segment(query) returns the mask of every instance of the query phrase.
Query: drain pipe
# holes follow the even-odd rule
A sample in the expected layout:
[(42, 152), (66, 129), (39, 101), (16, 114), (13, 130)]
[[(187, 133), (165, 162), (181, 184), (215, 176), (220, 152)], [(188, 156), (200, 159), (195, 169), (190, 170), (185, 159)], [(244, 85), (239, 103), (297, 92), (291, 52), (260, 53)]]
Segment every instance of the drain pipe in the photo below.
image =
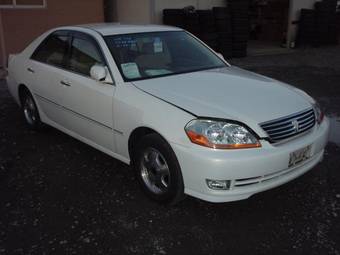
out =
[(117, 6), (117, 0), (105, 0), (103, 1), (104, 5), (104, 21), (107, 22), (116, 22), (118, 21)]
[(6, 67), (6, 59), (7, 57), (5, 45), (4, 32), (2, 18), (2, 12), (0, 9), (0, 43), (1, 49), (0, 49), (2, 57), (0, 65), (0, 69)]

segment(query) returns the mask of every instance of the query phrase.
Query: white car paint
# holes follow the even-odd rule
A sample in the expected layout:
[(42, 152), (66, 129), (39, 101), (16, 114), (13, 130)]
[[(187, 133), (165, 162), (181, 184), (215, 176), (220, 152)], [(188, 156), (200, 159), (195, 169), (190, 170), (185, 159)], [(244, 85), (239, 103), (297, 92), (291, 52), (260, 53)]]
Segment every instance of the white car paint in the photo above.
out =
[(264, 131), (257, 125), (259, 123), (274, 119), (304, 110), (311, 105), (304, 97), (289, 89), (272, 79), (265, 77), (234, 67), (224, 68), (197, 72), (134, 82), (137, 87), (149, 93), (181, 107), (200, 116), (235, 120), (243, 122), (246, 119), (249, 126), (261, 136), (265, 136)]
[[(290, 181), (314, 167), (322, 158), (325, 146), (328, 140), (329, 123), (326, 117), (321, 125), (316, 125), (312, 131), (281, 144), (272, 144), (261, 138), (262, 148), (235, 150), (217, 150), (204, 147), (191, 143), (184, 130), (187, 123), (199, 116), (237, 120), (246, 124), (262, 138), (267, 136), (258, 123), (282, 117), (312, 107), (314, 100), (302, 91), (277, 81), (233, 67), (184, 74), (133, 82), (125, 82), (102, 36), (106, 35), (161, 31), (177, 31), (181, 29), (162, 26), (146, 26), (93, 24), (80, 26), (58, 28), (47, 32), (38, 38), (21, 53), (10, 57), (7, 81), (9, 90), (19, 105), (18, 85), (24, 84), (31, 91), (39, 109), (41, 120), (46, 123), (128, 164), (130, 160), (128, 145), (129, 138), (133, 131), (140, 127), (146, 127), (154, 130), (166, 139), (174, 151), (180, 164), (184, 181), (185, 193), (212, 202), (223, 202), (244, 199), (254, 194)], [(30, 56), (47, 35), (57, 30), (81, 31), (91, 36), (97, 41), (103, 52), (114, 84), (108, 84), (65, 70), (31, 60)], [(210, 190), (207, 186), (205, 180), (210, 179), (232, 180), (270, 175), (275, 173), (279, 178), (243, 189), (236, 189), (225, 191)], [(288, 169), (289, 153), (308, 145), (312, 145), (312, 157), (303, 165)], [(72, 86), (62, 86), (61, 81), (72, 84)], [(33, 74), (29, 69), (35, 70)]]

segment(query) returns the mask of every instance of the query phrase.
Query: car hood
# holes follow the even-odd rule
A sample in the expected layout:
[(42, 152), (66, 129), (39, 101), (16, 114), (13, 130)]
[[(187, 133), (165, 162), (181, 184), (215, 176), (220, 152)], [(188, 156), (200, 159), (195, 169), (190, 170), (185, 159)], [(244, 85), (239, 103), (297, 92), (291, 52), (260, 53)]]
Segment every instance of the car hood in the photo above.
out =
[(161, 99), (192, 113), (197, 116), (227, 119), (231, 119), (247, 123), (251, 122), (256, 124), (289, 115), (306, 109), (311, 106), (311, 98), (302, 92), (291, 86), (269, 78), (235, 67), (228, 67), (183, 74), (150, 79), (133, 82), (135, 86), (144, 91)]

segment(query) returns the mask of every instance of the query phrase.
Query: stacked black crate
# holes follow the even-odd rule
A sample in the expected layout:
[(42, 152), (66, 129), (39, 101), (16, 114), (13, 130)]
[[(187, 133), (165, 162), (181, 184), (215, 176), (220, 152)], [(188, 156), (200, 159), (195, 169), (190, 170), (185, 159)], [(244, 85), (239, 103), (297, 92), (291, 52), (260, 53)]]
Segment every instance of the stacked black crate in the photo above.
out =
[(337, 0), (323, 0), (322, 2), (318, 2), (315, 4), (316, 18), (316, 26), (315, 30), (318, 44), (320, 45), (335, 44), (337, 43), (337, 37), (336, 16), (336, 12)]
[(245, 57), (247, 54), (247, 47), (249, 36), (249, 0), (229, 0), (228, 5), (230, 8), (232, 24), (232, 45), (233, 57)]
[(316, 32), (316, 14), (315, 10), (305, 9), (301, 9), (299, 24), (299, 27), (297, 37), (297, 46), (303, 46), (310, 45), (317, 46), (319, 45), (318, 38)]
[(213, 10), (197, 10), (197, 12), (199, 19), (200, 33), (198, 37), (203, 41), (210, 47), (215, 50), (217, 50), (217, 45), (218, 47), (217, 40), (217, 36), (216, 32), (214, 15), (212, 11)]
[(232, 30), (230, 13), (228, 8), (220, 7), (213, 7), (213, 12), (215, 20), (215, 25), (217, 37), (218, 47), (218, 52), (222, 54), (225, 58), (231, 58), (232, 56)]

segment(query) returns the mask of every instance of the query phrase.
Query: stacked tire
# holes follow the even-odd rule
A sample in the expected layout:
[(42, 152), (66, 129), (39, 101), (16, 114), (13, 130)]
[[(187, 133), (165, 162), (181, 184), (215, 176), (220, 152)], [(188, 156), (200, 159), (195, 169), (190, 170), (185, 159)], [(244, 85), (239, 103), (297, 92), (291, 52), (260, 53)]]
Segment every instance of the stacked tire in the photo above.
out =
[(218, 47), (217, 40), (217, 36), (215, 26), (215, 21), (213, 12), (210, 10), (197, 10), (197, 12), (199, 19), (200, 32), (198, 36), (198, 37), (214, 50), (217, 50), (217, 45)]
[(340, 35), (340, 11), (336, 13), (336, 20), (337, 20), (336, 24), (337, 34), (337, 43), (339, 43)]
[(231, 15), (232, 29), (232, 47), (233, 57), (243, 57), (247, 56), (247, 46), (249, 35), (249, 0), (229, 0), (230, 11)]
[(249, 35), (249, 0), (228, 0), (228, 7), (215, 7), (211, 10), (196, 10), (192, 7), (188, 7), (183, 9), (163, 9), (163, 23), (167, 25), (179, 27), (185, 29), (198, 37), (213, 49), (221, 53), (225, 58), (238, 57), (243, 57), (247, 56), (247, 47)]
[(230, 13), (228, 8), (220, 7), (214, 7), (213, 9), (213, 13), (215, 21), (215, 26), (217, 37), (217, 46), (218, 52), (222, 54), (225, 58), (231, 58), (232, 56), (232, 33), (231, 18)]
[(298, 38), (297, 42), (299, 46), (312, 45), (316, 47), (324, 45), (337, 44), (337, 34), (338, 28), (337, 23), (336, 12), (337, 0), (324, 0), (321, 2), (315, 2), (315, 10), (302, 9), (300, 17), (299, 26)]
[(164, 9), (163, 12), (163, 23), (167, 25), (172, 26), (183, 28), (185, 27), (184, 18), (184, 11), (181, 9)]
[(299, 27), (297, 39), (297, 45), (300, 46), (311, 45), (315, 46), (319, 46), (318, 38), (316, 35), (316, 14), (315, 10), (306, 9), (302, 9), (300, 15)]
[(197, 36), (199, 36), (201, 30), (200, 27), (199, 16), (197, 12), (195, 11), (186, 11), (185, 9), (184, 14), (184, 28), (191, 33)]
[(163, 23), (166, 25), (178, 27), (182, 28), (196, 35), (199, 35), (200, 29), (199, 17), (197, 13), (193, 10), (185, 9), (164, 9), (163, 12)]
[(322, 2), (318, 2), (315, 4), (316, 18), (316, 33), (319, 45), (337, 44), (337, 35), (336, 16), (336, 12), (337, 0), (323, 0)]

